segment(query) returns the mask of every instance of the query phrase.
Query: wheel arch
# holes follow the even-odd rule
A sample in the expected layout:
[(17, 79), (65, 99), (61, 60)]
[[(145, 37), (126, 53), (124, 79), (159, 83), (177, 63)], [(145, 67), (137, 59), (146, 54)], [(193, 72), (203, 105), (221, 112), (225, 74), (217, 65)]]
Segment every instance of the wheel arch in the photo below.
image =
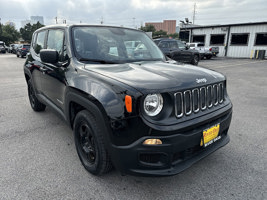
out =
[(87, 110), (95, 117), (100, 120), (102, 118), (103, 122), (107, 122), (108, 120), (108, 116), (103, 106), (95, 97), (80, 90), (75, 88), (69, 87), (66, 93), (65, 101), (65, 113), (67, 121), (72, 129), (73, 129), (73, 124), (77, 113), (83, 110)]

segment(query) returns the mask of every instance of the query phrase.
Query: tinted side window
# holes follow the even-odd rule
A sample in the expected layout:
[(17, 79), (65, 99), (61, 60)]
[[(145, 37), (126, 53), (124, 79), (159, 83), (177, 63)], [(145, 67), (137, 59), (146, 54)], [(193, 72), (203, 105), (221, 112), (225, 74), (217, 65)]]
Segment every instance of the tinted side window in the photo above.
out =
[(171, 41), (170, 44), (170, 48), (175, 49), (179, 48), (178, 47), (178, 45), (176, 41)]
[(169, 43), (165, 41), (164, 41), (160, 43), (159, 46), (159, 47), (164, 48), (169, 48)]
[(40, 50), (44, 48), (45, 36), (46, 32), (44, 31), (40, 32), (37, 34), (36, 44), (34, 48), (35, 51), (38, 55), (40, 52)]

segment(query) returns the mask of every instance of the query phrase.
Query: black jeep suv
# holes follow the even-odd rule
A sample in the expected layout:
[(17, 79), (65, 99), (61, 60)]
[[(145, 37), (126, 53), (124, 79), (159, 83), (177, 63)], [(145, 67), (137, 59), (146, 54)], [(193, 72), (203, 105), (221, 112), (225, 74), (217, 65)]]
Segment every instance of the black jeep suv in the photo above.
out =
[(181, 42), (183, 41), (173, 39), (165, 38), (157, 38), (159, 39), (155, 39), (154, 41), (166, 56), (176, 61), (184, 63), (189, 63), (197, 66), (200, 59), (200, 55), (198, 51), (190, 49), (185, 43)]
[[(24, 66), (24, 71), (27, 84), (30, 104), (34, 111), (44, 111), (48, 105), (63, 117), (73, 130), (76, 149), (79, 157), (86, 170), (94, 174), (99, 175), (108, 171), (114, 166), (123, 174), (148, 175), (174, 175), (189, 167), (196, 162), (229, 142), (228, 131), (232, 114), (232, 105), (226, 91), (226, 80), (224, 76), (216, 72), (190, 65), (184, 65), (170, 64), (155, 43), (143, 32), (137, 30), (119, 27), (80, 25), (59, 25), (44, 27), (36, 31), (33, 36), (31, 47)], [(138, 43), (139, 48), (127, 49), (128, 42)]]

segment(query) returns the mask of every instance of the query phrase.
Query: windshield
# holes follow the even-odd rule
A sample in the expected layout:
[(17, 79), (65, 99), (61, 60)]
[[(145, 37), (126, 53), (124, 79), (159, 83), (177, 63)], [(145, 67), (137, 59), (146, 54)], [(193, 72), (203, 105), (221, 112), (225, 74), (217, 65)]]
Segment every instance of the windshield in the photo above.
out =
[(166, 60), (163, 54), (152, 40), (144, 33), (140, 31), (132, 30), (123, 28), (115, 27), (74, 27), (72, 30), (72, 34), (74, 46), (75, 54), (77, 58), (81, 61), (89, 61), (103, 63), (120, 63), (141, 61)]

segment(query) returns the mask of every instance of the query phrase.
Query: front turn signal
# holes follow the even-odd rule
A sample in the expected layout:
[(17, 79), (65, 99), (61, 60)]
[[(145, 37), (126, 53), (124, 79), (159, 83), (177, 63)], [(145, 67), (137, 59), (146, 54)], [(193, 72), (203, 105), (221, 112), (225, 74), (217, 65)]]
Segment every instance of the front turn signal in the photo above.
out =
[(132, 112), (132, 97), (128, 95), (126, 95), (125, 98), (125, 104), (127, 112), (130, 113)]

